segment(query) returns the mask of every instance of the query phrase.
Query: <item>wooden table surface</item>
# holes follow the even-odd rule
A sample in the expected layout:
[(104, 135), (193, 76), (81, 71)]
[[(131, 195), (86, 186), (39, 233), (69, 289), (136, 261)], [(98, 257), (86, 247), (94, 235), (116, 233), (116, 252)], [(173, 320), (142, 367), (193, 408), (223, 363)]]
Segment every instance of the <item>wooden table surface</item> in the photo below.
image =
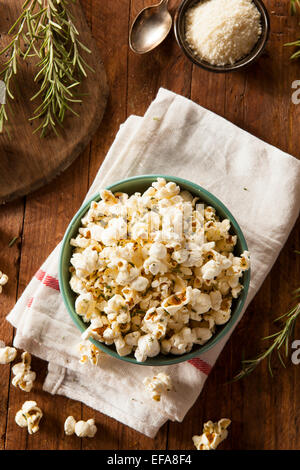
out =
[[(27, 197), (0, 207), (0, 267), (10, 278), (0, 297), (1, 338), (7, 345), (13, 342), (14, 330), (4, 319), (42, 262), (60, 240), (72, 216), (79, 207), (111, 144), (121, 123), (132, 113), (142, 115), (154, 98), (160, 85), (181, 94), (224, 117), (263, 140), (299, 158), (300, 107), (291, 102), (293, 80), (300, 79), (300, 62), (289, 62), (290, 50), (283, 47), (284, 43), (294, 40), (300, 30), (297, 20), (289, 16), (289, 1), (265, 0), (271, 19), (271, 34), (266, 52), (254, 66), (242, 72), (225, 74), (212, 74), (192, 66), (179, 49), (172, 31), (164, 44), (146, 56), (136, 56), (128, 48), (129, 27), (138, 10), (156, 0), (84, 0), (82, 3), (90, 26), (99, 46), (108, 77), (110, 92), (109, 102), (102, 125), (86, 150), (69, 169), (44, 188)], [(299, 406), (300, 368), (292, 364), (289, 355), (286, 370), (276, 362), (273, 380), (268, 373), (267, 364), (261, 364), (251, 376), (239, 382), (226, 384), (239, 369), (243, 351), (248, 358), (254, 356), (263, 345), (260, 338), (275, 331), (271, 321), (287, 310), (291, 304), (291, 293), (300, 283), (300, 257), (294, 254), (295, 249), (300, 249), (300, 226), (298, 222), (265, 282), (223, 351), (208, 379), (201, 395), (182, 423), (167, 422), (153, 440), (104, 415), (65, 397), (52, 396), (42, 391), (42, 385), (46, 372), (46, 363), (34, 357), (32, 367), (37, 373), (38, 378), (30, 397), (38, 402), (44, 412), (44, 418), (38, 433), (31, 436), (14, 422), (15, 413), (29, 396), (11, 385), (10, 366), (0, 366), (0, 449), (193, 449), (192, 436), (201, 432), (203, 421), (228, 417), (232, 420), (229, 436), (222, 449), (300, 449), (300, 417)], [(64, 436), (63, 423), (68, 414), (80, 419), (95, 418), (99, 431), (94, 439), (82, 439)], [(9, 241), (19, 235), (19, 241), (9, 248)], [(300, 340), (300, 324), (295, 330), (295, 338)], [(173, 12), (179, 1), (172, 0), (170, 4)]]

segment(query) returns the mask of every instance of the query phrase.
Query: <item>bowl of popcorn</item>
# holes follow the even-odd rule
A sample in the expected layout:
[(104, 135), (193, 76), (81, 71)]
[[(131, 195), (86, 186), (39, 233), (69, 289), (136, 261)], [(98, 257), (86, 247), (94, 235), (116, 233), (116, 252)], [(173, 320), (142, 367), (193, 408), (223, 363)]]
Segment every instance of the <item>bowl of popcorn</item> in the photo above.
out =
[(247, 243), (236, 220), (222, 202), (209, 192), (196, 184), (177, 177), (150, 175), (127, 178), (101, 190), (82, 206), (69, 225), (62, 242), (59, 270), (60, 291), (69, 314), (81, 332), (82, 339), (91, 341), (96, 347), (109, 355), (132, 363), (144, 365), (169, 365), (191, 359), (213, 347), (232, 327), (239, 317), (246, 299), (250, 278), (250, 264)]

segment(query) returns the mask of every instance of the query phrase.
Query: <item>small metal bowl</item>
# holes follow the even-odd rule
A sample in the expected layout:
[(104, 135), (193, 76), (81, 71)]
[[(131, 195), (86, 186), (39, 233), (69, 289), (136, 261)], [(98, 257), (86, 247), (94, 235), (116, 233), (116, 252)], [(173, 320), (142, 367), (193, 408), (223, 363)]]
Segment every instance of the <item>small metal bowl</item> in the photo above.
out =
[(261, 15), (261, 22), (262, 32), (257, 43), (249, 54), (236, 62), (237, 63), (221, 66), (213, 65), (197, 56), (194, 51), (190, 47), (185, 36), (185, 16), (188, 9), (199, 3), (202, 0), (183, 0), (176, 12), (174, 24), (174, 30), (176, 39), (179, 45), (187, 57), (195, 64), (209, 71), (220, 73), (235, 71), (250, 65), (261, 55), (266, 45), (269, 36), (270, 28), (270, 21), (268, 12), (264, 4), (261, 0), (252, 0)]

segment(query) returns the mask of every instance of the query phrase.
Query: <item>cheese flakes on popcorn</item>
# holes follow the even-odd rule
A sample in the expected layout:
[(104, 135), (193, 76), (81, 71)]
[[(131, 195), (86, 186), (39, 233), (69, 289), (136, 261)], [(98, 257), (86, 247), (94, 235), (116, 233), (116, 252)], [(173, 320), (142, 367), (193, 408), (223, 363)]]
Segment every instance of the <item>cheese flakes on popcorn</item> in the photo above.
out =
[(161, 395), (173, 389), (173, 386), (172, 381), (170, 377), (164, 373), (160, 373), (153, 377), (147, 377), (143, 380), (143, 384), (145, 385), (146, 390), (150, 393), (152, 398), (156, 401), (160, 401), (161, 399)]
[(227, 428), (231, 423), (231, 419), (224, 418), (215, 423), (209, 421), (203, 425), (203, 434), (199, 436), (192, 436), (193, 442), (197, 450), (215, 450), (221, 442), (227, 438), (228, 434)]
[(76, 293), (75, 310), (89, 326), (82, 335), (83, 340), (93, 338), (107, 345), (114, 345), (118, 354), (122, 357), (133, 353), (138, 363), (161, 353), (179, 355), (189, 352), (197, 344), (203, 345), (215, 334), (217, 326), (228, 322), (231, 316), (232, 300), (237, 298), (243, 288), (240, 280), (244, 272), (250, 267), (249, 253), (245, 251), (241, 256), (233, 255), (237, 237), (230, 234), (230, 220), (220, 220), (213, 207), (202, 204), (187, 191), (180, 191), (180, 187), (173, 182), (167, 182), (159, 177), (143, 194), (137, 193), (130, 196), (124, 193), (112, 193), (107, 190), (100, 191), (101, 201), (93, 201), (84, 217), (77, 236), (70, 242), (72, 247), (70, 287)]
[(22, 405), (22, 409), (17, 412), (15, 418), (15, 422), (21, 427), (27, 427), (29, 434), (35, 434), (39, 429), (39, 424), (41, 419), (43, 415), (42, 411), (37, 405), (36, 401), (27, 401)]

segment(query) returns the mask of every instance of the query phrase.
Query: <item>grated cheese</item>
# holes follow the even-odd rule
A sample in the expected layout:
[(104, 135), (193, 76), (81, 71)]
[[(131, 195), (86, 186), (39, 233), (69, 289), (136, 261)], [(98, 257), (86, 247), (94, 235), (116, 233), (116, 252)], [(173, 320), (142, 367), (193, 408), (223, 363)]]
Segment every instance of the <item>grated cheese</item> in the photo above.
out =
[(244, 57), (249, 54), (257, 42), (261, 33), (260, 13), (252, 1), (253, 0), (206, 0), (198, 3), (187, 11), (186, 16), (186, 38), (190, 47), (200, 58), (205, 60), (211, 64), (221, 66), (228, 64), (233, 64)]

